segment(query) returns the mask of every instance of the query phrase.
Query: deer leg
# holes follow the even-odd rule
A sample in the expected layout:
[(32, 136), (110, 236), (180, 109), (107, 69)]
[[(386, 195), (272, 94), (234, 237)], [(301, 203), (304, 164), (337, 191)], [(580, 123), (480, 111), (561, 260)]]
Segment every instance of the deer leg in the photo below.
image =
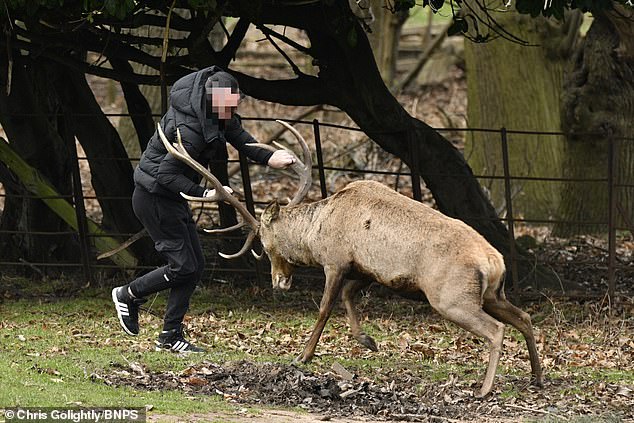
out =
[(484, 306), (484, 310), (491, 315), (503, 322), (511, 325), (520, 331), (524, 336), (528, 348), (532, 374), (534, 384), (543, 388), (543, 375), (532, 326), (529, 314), (516, 307), (505, 298), (501, 298), (493, 300), (485, 297)]
[(320, 306), (319, 317), (312, 332), (308, 342), (303, 351), (293, 362), (307, 363), (313, 358), (315, 349), (327, 321), (331, 313), (335, 302), (338, 297), (342, 287), (343, 277), (346, 271), (342, 266), (325, 266), (324, 269), (326, 276), (326, 282)]
[(354, 337), (360, 344), (373, 351), (378, 351), (378, 348), (374, 339), (363, 332), (361, 328), (358, 312), (355, 306), (356, 297), (360, 290), (368, 286), (372, 282), (365, 280), (347, 280), (342, 290), (342, 301), (346, 309), (348, 319), (351, 331)]
[(481, 389), (475, 396), (479, 398), (486, 396), (492, 389), (495, 375), (499, 361), (503, 343), (504, 329), (504, 324), (496, 320), (480, 308), (478, 304), (460, 303), (447, 306), (440, 306), (437, 308), (432, 304), (440, 313), (444, 317), (476, 335), (487, 339), (490, 347), (490, 353), (488, 367)]

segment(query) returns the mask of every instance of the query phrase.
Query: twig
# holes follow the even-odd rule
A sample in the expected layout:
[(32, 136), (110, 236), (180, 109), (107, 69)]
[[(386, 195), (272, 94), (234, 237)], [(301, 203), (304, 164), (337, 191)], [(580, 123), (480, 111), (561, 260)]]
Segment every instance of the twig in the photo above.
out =
[(37, 267), (33, 264), (29, 262), (28, 262), (22, 258), (18, 258), (20, 262), (25, 264), (31, 268), (36, 272), (39, 274), (42, 279), (43, 280), (47, 280), (47, 279), (44, 273)]
[(429, 417), (432, 421), (437, 420), (450, 422), (454, 422), (459, 423), (464, 421), (462, 420), (456, 419), (452, 419), (447, 417), (434, 415), (429, 415), (405, 414), (392, 414), (392, 415), (397, 417), (414, 418), (422, 418), (424, 422), (426, 418)]
[(264, 34), (268, 40), (273, 46), (284, 58), (289, 64), (293, 70), (294, 73), (298, 76), (303, 76), (304, 74), (299, 68), (292, 60), (277, 44), (272, 38), (269, 32), (262, 29), (263, 27), (258, 27)]
[(537, 409), (533, 409), (526, 407), (521, 406), (512, 404), (504, 404), (504, 406), (512, 408), (516, 408), (519, 409), (536, 413), (540, 413), (550, 415), (555, 417), (561, 419), (568, 421), (569, 420), (567, 417), (550, 412), (545, 410)]
[(634, 235), (634, 226), (632, 222), (624, 211), (620, 203), (617, 203), (617, 209), (619, 212), (628, 230), (629, 230), (632, 235)]
[(101, 254), (96, 259), (99, 260), (109, 257), (116, 254), (125, 249), (132, 244), (143, 237), (147, 235), (147, 231), (143, 229), (132, 236), (118, 247), (114, 249)]
[(287, 44), (292, 47), (301, 52), (312, 56), (311, 53), (310, 48), (304, 46), (296, 42), (282, 34), (279, 33), (263, 25), (256, 27), (266, 35), (267, 33), (272, 36), (279, 39)]

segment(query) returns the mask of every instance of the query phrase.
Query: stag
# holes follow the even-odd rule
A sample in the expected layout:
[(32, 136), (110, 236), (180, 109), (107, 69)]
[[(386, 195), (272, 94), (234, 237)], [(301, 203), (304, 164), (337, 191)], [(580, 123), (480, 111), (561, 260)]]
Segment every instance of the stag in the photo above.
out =
[[(178, 146), (172, 146), (159, 129), (159, 133), (168, 151), (194, 168), (216, 188), (217, 201), (224, 201), (234, 206), (243, 217), (243, 224), (252, 227), (246, 243), (238, 253), (222, 257), (237, 257), (248, 250), (253, 240), (258, 236), (270, 260), (273, 287), (284, 290), (291, 288), (293, 270), (298, 266), (323, 267), (326, 279), (317, 321), (308, 342), (296, 361), (306, 363), (312, 359), (319, 339), (339, 294), (345, 306), (352, 334), (358, 342), (372, 350), (377, 350), (376, 342), (362, 331), (354, 302), (356, 293), (373, 281), (402, 292), (422, 292), (434, 309), (447, 319), (487, 341), (490, 349), (489, 361), (482, 385), (476, 396), (483, 397), (491, 392), (502, 349), (505, 323), (516, 327), (524, 336), (528, 349), (533, 382), (542, 387), (543, 377), (530, 316), (510, 303), (505, 297), (504, 284), (505, 267), (502, 255), (468, 225), (398, 193), (382, 184), (372, 181), (355, 181), (325, 200), (299, 205), (310, 184), (310, 156), (305, 141), (297, 131), (285, 122), (277, 121), (288, 127), (302, 145), (304, 162), (296, 158), (294, 169), (301, 177), (300, 189), (287, 206), (282, 207), (275, 201), (266, 207), (259, 221), (239, 202), (224, 190), (216, 178), (188, 155), (180, 140)], [(185, 197), (191, 200), (205, 201), (199, 198)]]

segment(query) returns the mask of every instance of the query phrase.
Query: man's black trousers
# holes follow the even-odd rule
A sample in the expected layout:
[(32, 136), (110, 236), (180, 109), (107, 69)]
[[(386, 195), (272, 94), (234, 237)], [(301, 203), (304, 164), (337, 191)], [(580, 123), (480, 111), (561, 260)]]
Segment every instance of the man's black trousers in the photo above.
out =
[(153, 195), (137, 185), (131, 198), (134, 212), (146, 229), (155, 244), (155, 248), (169, 264), (165, 266), (154, 270), (138, 278), (130, 283), (129, 287), (135, 297), (145, 297), (153, 293), (170, 288), (168, 302), (164, 322), (164, 330), (174, 329), (179, 327), (188, 308), (190, 299), (204, 269), (204, 259), (199, 239), (189, 206), (185, 201), (180, 201), (157, 195)]

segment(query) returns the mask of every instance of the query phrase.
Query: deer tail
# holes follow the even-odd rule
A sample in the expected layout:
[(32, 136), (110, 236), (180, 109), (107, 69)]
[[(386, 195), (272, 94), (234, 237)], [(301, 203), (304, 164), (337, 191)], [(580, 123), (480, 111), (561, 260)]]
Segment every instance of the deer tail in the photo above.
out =
[(504, 278), (506, 270), (503, 258), (498, 252), (487, 254), (485, 266), (484, 264), (481, 276), (482, 296), (490, 298), (499, 298), (504, 297)]

